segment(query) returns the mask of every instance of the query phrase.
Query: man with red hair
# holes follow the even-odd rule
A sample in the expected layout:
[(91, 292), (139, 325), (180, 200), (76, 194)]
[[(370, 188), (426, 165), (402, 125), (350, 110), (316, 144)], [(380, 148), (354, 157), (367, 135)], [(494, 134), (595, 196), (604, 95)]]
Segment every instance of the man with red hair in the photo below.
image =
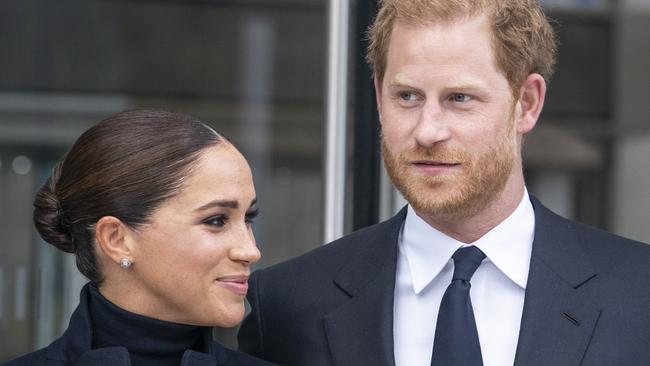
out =
[(381, 122), (383, 160), (393, 183), (410, 204), (392, 219), (354, 233), (303, 256), (253, 274), (249, 296), (252, 308), (239, 333), (240, 349), (282, 365), (502, 366), (507, 365), (650, 365), (650, 247), (556, 216), (526, 191), (521, 153), (524, 136), (533, 129), (543, 108), (547, 82), (551, 76), (555, 60), (554, 33), (536, 0), (384, 0), (369, 33), (368, 61), (373, 69), (378, 108)]

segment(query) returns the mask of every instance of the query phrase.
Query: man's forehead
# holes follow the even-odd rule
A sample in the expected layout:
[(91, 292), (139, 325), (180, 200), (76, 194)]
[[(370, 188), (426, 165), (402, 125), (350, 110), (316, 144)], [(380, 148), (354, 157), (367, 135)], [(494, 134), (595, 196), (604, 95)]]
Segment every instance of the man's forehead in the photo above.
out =
[[(492, 67), (497, 68), (493, 39), (489, 34), (490, 28), (486, 18), (482, 16), (448, 24), (440, 24), (418, 25), (403, 23), (397, 24), (392, 35), (388, 49), (387, 60), (387, 68), (391, 68), (389, 64), (398, 60), (411, 65), (423, 64), (436, 65), (430, 72), (442, 74), (451, 70), (458, 71), (453, 67), (461, 61), (469, 65), (466, 61), (474, 60), (475, 66), (488, 60), (492, 62)], [(391, 82), (404, 82), (402, 75), (399, 80), (391, 76)]]
[[(435, 70), (430, 73), (431, 76), (446, 76), (446, 82), (441, 87), (462, 91), (463, 90), (487, 89), (491, 88), (484, 79), (476, 78), (468, 74), (461, 74), (450, 72), (443, 75), (435, 75)], [(423, 80), (420, 78), (413, 78), (405, 73), (400, 72), (393, 75), (387, 75), (390, 77), (384, 81), (386, 81), (386, 86), (393, 88), (405, 87), (416, 88), (420, 85), (422, 85)]]
[(410, 17), (398, 16), (393, 23), (393, 30), (398, 27), (403, 28), (408, 28), (437, 27), (447, 28), (462, 23), (475, 20), (489, 22), (491, 15), (485, 11), (479, 11), (469, 12), (465, 11), (452, 14), (443, 17), (439, 16), (432, 16), (422, 15), (418, 17)]

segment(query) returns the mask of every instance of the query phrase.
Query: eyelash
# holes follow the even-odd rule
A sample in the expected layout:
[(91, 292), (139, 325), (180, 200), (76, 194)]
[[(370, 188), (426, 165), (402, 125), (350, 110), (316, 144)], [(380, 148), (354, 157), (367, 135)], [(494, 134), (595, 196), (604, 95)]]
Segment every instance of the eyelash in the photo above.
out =
[(209, 218), (203, 221), (203, 223), (211, 226), (222, 227), (223, 227), (228, 219), (229, 218), (225, 215), (217, 215)]
[[(203, 221), (204, 224), (221, 228), (221, 227), (225, 226), (226, 222), (230, 219), (227, 215), (215, 215)], [(254, 219), (259, 215), (259, 210), (256, 210), (245, 213), (245, 222), (252, 225), (254, 223)]]
[(255, 210), (247, 212), (245, 216), (245, 221), (250, 224), (253, 224), (255, 219), (259, 214), (259, 210), (257, 209), (255, 209)]

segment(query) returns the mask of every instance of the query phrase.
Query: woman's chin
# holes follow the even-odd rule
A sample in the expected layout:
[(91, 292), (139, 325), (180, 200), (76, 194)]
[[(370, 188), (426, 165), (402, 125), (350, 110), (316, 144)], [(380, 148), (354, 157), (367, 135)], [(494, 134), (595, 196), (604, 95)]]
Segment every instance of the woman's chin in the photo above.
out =
[(213, 316), (214, 320), (212, 326), (222, 327), (225, 328), (229, 328), (237, 326), (243, 319), (245, 311), (244, 303), (239, 304), (235, 304), (219, 307), (220, 311)]

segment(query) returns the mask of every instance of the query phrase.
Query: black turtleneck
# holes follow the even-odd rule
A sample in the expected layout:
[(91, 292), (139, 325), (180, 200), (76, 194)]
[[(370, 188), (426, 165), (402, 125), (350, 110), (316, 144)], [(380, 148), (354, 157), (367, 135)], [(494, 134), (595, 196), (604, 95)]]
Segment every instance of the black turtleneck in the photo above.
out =
[(125, 347), (129, 352), (132, 366), (177, 366), (181, 364), (181, 360), (185, 351), (190, 349), (201, 352), (207, 352), (208, 347), (206, 340), (212, 338), (205, 333), (211, 334), (211, 328), (167, 322), (132, 313), (121, 308), (112, 303), (101, 294), (92, 284), (89, 288), (90, 296), (90, 314), (93, 332), (92, 337), (92, 348), (119, 346)]

